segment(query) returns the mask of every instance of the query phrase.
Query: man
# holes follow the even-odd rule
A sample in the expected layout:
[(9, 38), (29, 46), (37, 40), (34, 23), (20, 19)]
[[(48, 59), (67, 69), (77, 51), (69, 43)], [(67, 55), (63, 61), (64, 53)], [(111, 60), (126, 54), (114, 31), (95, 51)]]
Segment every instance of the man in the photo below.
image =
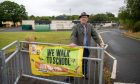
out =
[(73, 30), (71, 36), (71, 40), (72, 44), (71, 42), (70, 46), (78, 46), (76, 45), (81, 46), (90, 46), (91, 38), (92, 37), (94, 41), (102, 47), (103, 47), (103, 44), (101, 42), (97, 33), (94, 29), (92, 25), (88, 23), (88, 21), (89, 15), (88, 15), (84, 12), (79, 16), (80, 22), (80, 23), (75, 25), (73, 28)]
[[(99, 40), (99, 37), (97, 33), (94, 29), (92, 25), (88, 23), (88, 21), (89, 15), (88, 15), (84, 12), (79, 16), (80, 22), (80, 23), (75, 25), (73, 28), (71, 36), (71, 42), (70, 46), (74, 47), (75, 46), (90, 46), (91, 41), (91, 37), (92, 37), (94, 41), (102, 47), (103, 47), (103, 43), (102, 45), (100, 38)], [(88, 79), (87, 74), (87, 62), (88, 62), (87, 60), (83, 60), (83, 65), (82, 63), (83, 67), (82, 65), (83, 74), (85, 75), (85, 79)], [(89, 57), (89, 50), (86, 48), (84, 48), (83, 57)], [(70, 78), (65, 81), (68, 81), (72, 80), (75, 78), (71, 77)]]

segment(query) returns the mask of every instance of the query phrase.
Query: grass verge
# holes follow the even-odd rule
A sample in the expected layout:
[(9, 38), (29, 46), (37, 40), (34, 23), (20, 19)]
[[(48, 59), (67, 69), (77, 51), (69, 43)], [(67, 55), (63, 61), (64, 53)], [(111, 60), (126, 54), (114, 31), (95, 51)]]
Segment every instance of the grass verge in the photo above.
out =
[(134, 33), (130, 32), (126, 32), (124, 33), (123, 34), (123, 35), (130, 38), (135, 39), (140, 41), (140, 32)]
[(113, 79), (112, 81), (111, 76), (112, 70), (109, 68), (113, 66), (110, 64), (111, 61), (109, 57), (105, 54), (104, 59), (104, 66), (103, 71), (104, 77), (103, 75), (104, 83), (105, 84), (113, 84)]

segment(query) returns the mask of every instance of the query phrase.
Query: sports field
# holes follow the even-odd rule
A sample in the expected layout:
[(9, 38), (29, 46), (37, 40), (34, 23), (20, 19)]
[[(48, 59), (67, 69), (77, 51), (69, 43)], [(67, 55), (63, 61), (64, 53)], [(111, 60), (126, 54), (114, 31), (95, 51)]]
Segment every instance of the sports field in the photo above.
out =
[(71, 32), (69, 31), (60, 31), (58, 32), (52, 31), (48, 32), (1, 32), (0, 35), (0, 49), (3, 47), (16, 40), (23, 41), (27, 38), (29, 37), (36, 38), (35, 42), (36, 41), (38, 42), (42, 42), (55, 43), (66, 44), (70, 43), (70, 36)]

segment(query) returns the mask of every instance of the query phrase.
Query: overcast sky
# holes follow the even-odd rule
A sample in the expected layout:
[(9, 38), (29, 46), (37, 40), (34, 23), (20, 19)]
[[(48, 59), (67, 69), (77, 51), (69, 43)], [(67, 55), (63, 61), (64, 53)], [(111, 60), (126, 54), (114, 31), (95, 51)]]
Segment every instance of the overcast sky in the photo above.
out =
[[(25, 6), (26, 10), (28, 13), (28, 15), (43, 16), (53, 16), (65, 14), (70, 15), (70, 14), (73, 15), (77, 15), (82, 14), (80, 13), (84, 11), (87, 12), (89, 14), (94, 14), (101, 13), (110, 12), (114, 14), (116, 15), (114, 16), (117, 16), (119, 8), (122, 6), (124, 6), (124, 0), (10, 0), (8, 1), (13, 1), (21, 5), (21, 4)], [(5, 0), (0, 0), (0, 2), (4, 1)]]

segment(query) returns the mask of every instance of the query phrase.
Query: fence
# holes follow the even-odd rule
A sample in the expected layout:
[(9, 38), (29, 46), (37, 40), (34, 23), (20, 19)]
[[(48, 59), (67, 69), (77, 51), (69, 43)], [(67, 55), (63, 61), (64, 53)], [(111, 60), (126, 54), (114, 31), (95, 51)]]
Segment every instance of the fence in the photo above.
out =
[[(28, 42), (24, 41), (19, 41), (21, 42), (15, 41), (14, 42), (1, 49), (0, 56), (0, 63), (1, 61), (0, 69), (1, 73), (0, 74), (1, 83), (4, 84), (24, 84), (29, 83), (27, 84), (32, 84), (32, 81), (25, 81), (24, 77), (32, 80), (36, 80), (36, 84), (37, 84), (38, 80), (40, 84), (40, 80), (45, 81), (45, 83), (43, 84), (47, 83), (46, 82), (50, 84), (65, 84), (69, 83), (76, 84), (103, 84), (103, 65), (104, 53), (104, 49), (99, 47), (88, 47), (78, 46), (80, 47), (87, 48), (89, 49), (91, 54), (90, 55), (89, 57), (83, 57), (83, 59), (88, 60), (88, 79), (75, 77), (73, 81), (64, 82), (64, 79), (68, 78), (64, 76), (49, 76), (45, 77), (41, 76), (36, 76), (31, 73), (31, 67), (30, 63), (29, 56), (28, 48), (26, 48), (22, 47), (26, 44), (28, 44)], [(33, 44), (50, 45), (63, 45), (61, 44), (56, 44), (46, 43), (36, 42), (32, 42), (29, 44)], [(12, 50), (14, 45), (15, 46), (14, 51), (11, 52), (13, 53), (5, 52), (9, 49), (8, 48), (12, 47)], [(95, 54), (96, 52), (94, 51), (97, 51), (97, 54)]]

